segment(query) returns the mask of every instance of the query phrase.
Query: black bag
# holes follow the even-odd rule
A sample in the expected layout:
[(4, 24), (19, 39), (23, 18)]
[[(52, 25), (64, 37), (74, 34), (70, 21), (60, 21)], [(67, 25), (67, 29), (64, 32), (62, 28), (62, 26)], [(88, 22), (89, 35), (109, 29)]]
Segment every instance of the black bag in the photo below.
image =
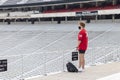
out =
[(74, 61), (78, 60), (78, 52), (76, 51), (74, 52), (72, 52), (72, 61)]
[(78, 69), (70, 62), (69, 61), (66, 65), (68, 73), (69, 72), (78, 72)]

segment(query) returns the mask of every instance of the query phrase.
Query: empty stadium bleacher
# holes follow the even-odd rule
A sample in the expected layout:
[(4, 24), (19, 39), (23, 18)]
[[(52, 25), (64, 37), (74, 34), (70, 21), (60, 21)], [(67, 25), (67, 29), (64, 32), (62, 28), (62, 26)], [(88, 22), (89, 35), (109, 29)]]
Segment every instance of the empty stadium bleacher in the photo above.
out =
[(8, 0), (1, 5), (11, 5), (16, 4), (22, 0)]
[[(78, 24), (71, 24), (51, 25), (47, 24), (43, 25), (37, 25), (35, 26), (31, 25), (23, 26), (19, 25), (15, 26), (16, 25), (6, 26), (0, 26), (0, 39), (1, 37), (0, 44), (0, 59), (8, 59), (8, 71), (1, 74), (0, 72), (0, 78), (5, 79), (16, 79), (25, 78), (38, 75), (43, 75), (47, 73), (59, 71), (61, 71), (66, 68), (65, 67), (65, 63), (66, 65), (67, 61), (71, 61), (71, 52), (74, 48), (76, 44), (77, 34), (78, 33), (77, 26), (76, 28), (74, 27)], [(105, 24), (100, 24), (98, 22), (97, 26), (99, 25), (99, 29), (97, 28), (95, 24), (91, 24), (87, 25), (87, 29), (89, 33), (89, 48), (86, 54), (86, 65), (91, 65), (97, 63), (105, 63), (111, 61), (117, 61), (117, 60), (119, 53), (120, 38), (118, 37), (120, 32), (119, 26), (118, 28), (119, 22), (115, 27), (113, 23)], [(45, 67), (45, 66), (49, 66), (50, 67)], [(75, 64), (77, 64), (76, 61)]]
[(27, 3), (34, 3), (43, 2), (45, 0), (28, 0)]
[[(104, 4), (96, 5), (94, 1), (94, 5), (83, 4), (83, 6), (81, 6), (78, 2), (77, 6), (73, 6), (77, 3), (73, 4), (73, 3), (67, 5), (69, 5), (74, 4), (70, 7), (65, 5), (59, 8), (55, 8), (56, 6), (59, 7), (59, 5), (50, 5), (51, 8), (47, 8), (50, 6), (44, 5), (46, 6), (36, 5), (32, 5), (32, 3), (36, 3), (43, 2), (43, 0), (7, 0), (5, 1), (1, 0), (1, 6), (5, 5), (9, 7), (1, 9), (0, 16), (0, 21), (4, 22), (15, 21), (12, 25), (8, 25), (2, 24), (0, 22), (0, 60), (3, 59), (7, 59), (8, 61), (8, 71), (4, 72), (5, 73), (0, 73), (0, 80), (18, 80), (23, 79), (29, 77), (40, 75), (44, 75), (48, 74), (52, 72), (65, 71), (66, 69), (65, 64), (69, 61), (71, 61), (71, 52), (74, 51), (77, 43), (78, 26), (78, 22), (73, 18), (79, 18), (76, 20), (85, 20), (90, 17), (92, 19), (96, 20), (95, 22), (95, 23), (90, 24), (86, 24), (87, 26), (86, 27), (88, 31), (89, 35), (89, 47), (87, 51), (85, 56), (86, 58), (86, 64), (87, 66), (91, 65), (95, 65), (99, 63), (103, 63), (120, 61), (120, 36), (119, 38), (120, 31), (119, 22), (120, 20), (118, 20), (118, 23), (110, 23), (115, 21), (108, 22), (111, 20), (105, 21), (107, 20), (101, 20), (101, 16), (102, 17), (104, 17), (102, 19), (106, 19), (110, 17), (110, 19), (115, 19), (114, 15), (110, 13), (104, 15), (102, 14), (104, 16), (94, 15), (96, 17), (90, 16), (77, 16), (76, 17), (75, 12), (89, 11), (100, 10), (109, 10), (116, 9), (115, 12), (119, 7), (120, 9), (120, 3), (113, 5), (112, 2), (104, 3), (104, 0), (103, 1)], [(47, 13), (58, 13), (60, 12), (74, 12), (74, 15), (70, 14), (72, 16), (68, 17), (66, 14), (62, 15), (61, 13), (59, 14), (60, 16), (57, 14), (48, 15)], [(36, 24), (34, 25), (28, 24), (26, 23), (32, 21), (36, 20)], [(61, 19), (61, 24), (56, 24), (57, 20)], [(16, 7), (17, 5), (15, 4), (26, 4), (23, 6)], [(115, 13), (115, 16), (119, 19), (120, 15), (117, 13)], [(44, 20), (48, 18), (49, 18), (50, 16), (50, 18), (49, 22), (45, 22)], [(67, 18), (71, 18), (73, 20), (71, 21), (67, 21)], [(20, 22), (16, 23), (20, 20), (26, 21), (22, 23)], [(100, 24), (96, 22), (97, 20), (97, 16), (99, 20)], [(72, 62), (76, 65), (76, 67), (78, 62)], [(14, 5), (12, 9), (9, 5)], [(27, 6), (27, 4), (31, 4), (31, 5)], [(39, 15), (41, 14), (47, 14), (45, 15)], [(58, 19), (57, 19), (55, 15), (57, 15)], [(40, 23), (44, 23), (45, 24), (40, 24)], [(33, 14), (32, 18), (31, 14)], [(101, 23), (102, 21), (105, 23)], [(89, 5), (86, 7), (84, 6)], [(35, 12), (36, 9), (36, 14)], [(24, 18), (25, 20), (22, 19)]]
[(112, 6), (114, 5), (108, 5), (110, 6), (100, 7), (96, 7), (84, 8), (79, 8), (67, 9), (56, 10), (52, 10), (44, 11), (44, 13), (50, 13), (63, 12), (73, 12), (76, 11), (74, 12), (81, 11), (88, 11), (97, 10), (101, 10), (112, 9), (116, 9), (120, 8), (120, 5), (116, 5)]
[[(50, 0), (0, 0), (0, 5), (11, 5), (24, 4), (35, 3), (37, 3), (40, 2), (38, 3), (43, 2), (52, 1)], [(56, 0), (53, 0), (54, 1)]]
[[(45, 1), (41, 0), (19, 0), (21, 1), (15, 0), (16, 1), (12, 0), (2, 1), (4, 0), (0, 1), (2, 2), (0, 8), (1, 6), (0, 21), (1, 22), (8, 22), (6, 23), (11, 24), (11, 22), (15, 22), (18, 20), (16, 19), (21, 19), (21, 22), (23, 18), (24, 20), (22, 21), (30, 22), (31, 20), (31, 24), (33, 24), (37, 21), (43, 20), (44, 21), (64, 21), (73, 20), (71, 19), (76, 20), (83, 20), (88, 19), (87, 17), (83, 17), (85, 16), (92, 15), (90, 14), (87, 15), (85, 14), (82, 15), (84, 16), (80, 18), (79, 14), (78, 17), (75, 12), (90, 11), (107, 10), (118, 9), (120, 9), (120, 6), (119, 1), (117, 4), (117, 0), (115, 2), (113, 1), (108, 1), (100, 0), (100, 1), (98, 0), (97, 2), (91, 1), (87, 3), (88, 2), (81, 3), (77, 2), (79, 3), (70, 2), (73, 4), (69, 4), (69, 2), (65, 3), (67, 4), (60, 3), (59, 5), (55, 3), (54, 6), (50, 4), (51, 5), (47, 4), (43, 4), (41, 3), (41, 4), (38, 2), (44, 2), (48, 3), (50, 2), (45, 2), (50, 0), (45, 0)], [(95, 14), (93, 15), (95, 16), (89, 17), (89, 20), (91, 19), (92, 20), (96, 20), (96, 21), (103, 18), (108, 19), (112, 19), (114, 21), (115, 17), (117, 19), (119, 19), (119, 13), (118, 15), (119, 11), (118, 12), (114, 11), (109, 14), (107, 11), (104, 18), (104, 15), (102, 14), (101, 16), (102, 11), (101, 11), (99, 15), (99, 12)], [(74, 12), (74, 16), (72, 13), (70, 14), (72, 15), (68, 14), (70, 16), (64, 16), (67, 14), (62, 14), (64, 12), (68, 12), (66, 13), (72, 12)], [(44, 15), (44, 13), (54, 13), (56, 14), (51, 14), (50, 16), (48, 15)], [(55, 15), (55, 19), (53, 16), (51, 15)], [(2, 13), (2, 12), (6, 12), (7, 13)], [(41, 15), (36, 15), (36, 14), (40, 14)], [(31, 3), (35, 3), (34, 5)], [(6, 8), (5, 9), (5, 10), (2, 9)], [(60, 14), (58, 14), (56, 13), (60, 13)], [(115, 14), (114, 16), (112, 15)], [(15, 5), (12, 5), (13, 4)], [(20, 5), (17, 5), (18, 4)], [(23, 7), (20, 7), (21, 6)], [(115, 12), (117, 13), (114, 13)], [(59, 15), (61, 16), (58, 16)], [(74, 18), (71, 18), (72, 17)], [(33, 19), (30, 19), (31, 18)], [(42, 18), (44, 19), (41, 19)]]

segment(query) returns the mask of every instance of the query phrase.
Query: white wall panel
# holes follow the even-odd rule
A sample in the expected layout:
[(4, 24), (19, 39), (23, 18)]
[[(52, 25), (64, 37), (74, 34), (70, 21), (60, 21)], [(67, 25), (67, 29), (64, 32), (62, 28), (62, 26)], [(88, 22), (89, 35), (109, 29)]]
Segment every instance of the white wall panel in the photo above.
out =
[(99, 10), (98, 13), (99, 15), (103, 15), (116, 14), (120, 14), (120, 9), (112, 9), (108, 10)]
[(62, 12), (60, 13), (46, 13), (42, 14), (44, 13), (40, 14), (32, 14), (31, 17), (62, 17), (71, 16), (75, 16), (75, 12)]

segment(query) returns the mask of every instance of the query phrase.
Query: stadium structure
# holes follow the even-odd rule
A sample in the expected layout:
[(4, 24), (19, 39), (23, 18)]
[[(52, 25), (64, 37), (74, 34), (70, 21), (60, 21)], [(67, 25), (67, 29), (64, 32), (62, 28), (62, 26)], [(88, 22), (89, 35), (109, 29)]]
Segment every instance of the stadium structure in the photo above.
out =
[(57, 21), (59, 24), (61, 21), (86, 20), (89, 22), (92, 20), (95, 21), (103, 20), (105, 19), (114, 21), (118, 19), (120, 19), (120, 12), (119, 7), (120, 9), (120, 1), (118, 0), (73, 0), (48, 0), (50, 1), (44, 0), (46, 1), (42, 0), (1, 0), (0, 7), (0, 12), (1, 10), (0, 17), (0, 22), (8, 22), (10, 25), (10, 22), (32, 22), (33, 25), (35, 23), (33, 22), (50, 21)]
[[(0, 80), (56, 80), (81, 80), (79, 79), (74, 79), (78, 77), (84, 80), (103, 80), (101, 78), (116, 73), (120, 73), (119, 63), (120, 61), (120, 24), (120, 0), (0, 0)], [(87, 51), (85, 55), (86, 61), (86, 67), (88, 66), (90, 67), (94, 65), (99, 65), (111, 63), (115, 65), (110, 65), (103, 71), (99, 71), (102, 69), (96, 67), (93, 73), (87, 73), (89, 70), (83, 73), (83, 76), (72, 77), (80, 74), (71, 74), (66, 72), (66, 63), (69, 61), (73, 63), (74, 65), (78, 66), (78, 61), (71, 61), (71, 52), (76, 50), (75, 49), (77, 41), (78, 27), (78, 21), (82, 21), (86, 22), (86, 29), (88, 30), (89, 40), (89, 46)], [(58, 72), (66, 76), (62, 79), (59, 76), (55, 79), (51, 78), (46, 79), (42, 77), (44, 76), (47, 78), (47, 76), (54, 73), (58, 73)], [(97, 71), (102, 73), (99, 75), (97, 75)], [(32, 79), (37, 76), (40, 79)], [(110, 69), (114, 67), (114, 70)], [(86, 78), (86, 74), (87, 76), (89, 79)], [(98, 76), (93, 76), (95, 74)], [(92, 78), (91, 75), (92, 74)]]

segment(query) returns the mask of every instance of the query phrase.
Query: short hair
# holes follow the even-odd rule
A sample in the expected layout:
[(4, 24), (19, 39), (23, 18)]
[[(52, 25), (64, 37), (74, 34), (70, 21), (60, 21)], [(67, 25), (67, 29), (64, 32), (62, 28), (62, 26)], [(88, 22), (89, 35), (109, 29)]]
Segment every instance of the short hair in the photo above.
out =
[(85, 23), (83, 22), (78, 23), (84, 28), (85, 28)]

